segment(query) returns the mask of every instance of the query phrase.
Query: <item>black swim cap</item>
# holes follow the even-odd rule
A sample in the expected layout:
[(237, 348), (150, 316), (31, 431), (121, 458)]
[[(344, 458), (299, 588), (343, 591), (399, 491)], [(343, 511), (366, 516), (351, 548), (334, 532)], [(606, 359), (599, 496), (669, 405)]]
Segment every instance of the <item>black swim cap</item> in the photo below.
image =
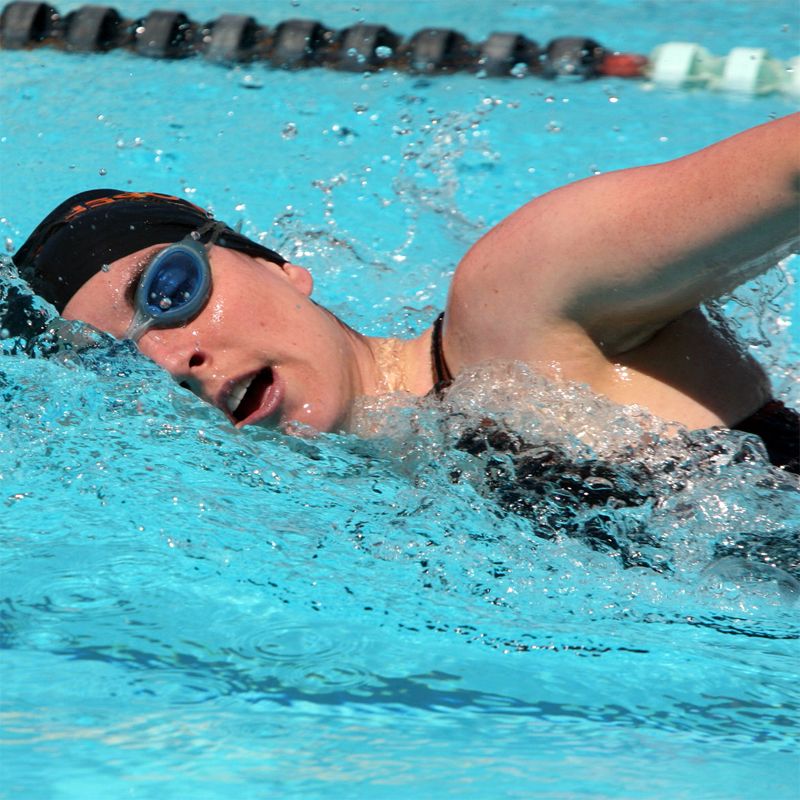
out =
[[(106, 264), (154, 244), (176, 242), (213, 219), (205, 210), (181, 198), (157, 193), (129, 192), (111, 189), (96, 189), (77, 194), (61, 203), (41, 222), (13, 257), (13, 261), (33, 289), (61, 312), (74, 294)], [(287, 262), (278, 254), (226, 226), (217, 241), (219, 245), (270, 261), (282, 266)]]

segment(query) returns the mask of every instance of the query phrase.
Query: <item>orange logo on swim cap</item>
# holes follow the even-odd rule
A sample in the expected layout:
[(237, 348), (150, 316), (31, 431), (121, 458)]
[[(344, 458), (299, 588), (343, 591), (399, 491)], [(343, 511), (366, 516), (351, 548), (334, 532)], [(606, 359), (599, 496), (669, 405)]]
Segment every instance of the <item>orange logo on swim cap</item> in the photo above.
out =
[(174, 196), (151, 192), (124, 192), (104, 197), (94, 198), (73, 207), (64, 218), (64, 222), (69, 222), (86, 211), (125, 200), (134, 201), (153, 199), (189, 206), (205, 217), (211, 217), (204, 209), (190, 202)]

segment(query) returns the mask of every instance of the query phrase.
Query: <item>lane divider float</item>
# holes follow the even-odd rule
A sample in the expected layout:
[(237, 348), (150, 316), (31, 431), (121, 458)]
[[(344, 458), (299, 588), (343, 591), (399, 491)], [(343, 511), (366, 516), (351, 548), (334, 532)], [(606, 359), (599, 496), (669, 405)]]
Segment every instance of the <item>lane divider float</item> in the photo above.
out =
[(220, 64), (262, 62), (280, 69), (300, 69), (320, 66), (350, 72), (378, 71), (385, 68), (427, 75), (469, 71), (480, 77), (524, 76), (593, 78), (602, 76), (645, 79), (662, 86), (677, 88), (701, 87), (753, 95), (780, 91), (800, 98), (800, 56), (784, 62), (771, 58), (764, 48), (736, 47), (725, 57), (715, 57), (697, 43), (667, 42), (648, 55), (610, 50), (589, 37), (557, 37), (544, 46), (520, 33), (494, 32), (483, 42), (473, 43), (455, 29), (425, 28), (405, 39), (385, 26), (362, 23), (337, 31), (316, 20), (290, 19), (268, 28), (249, 15), (226, 14), (206, 23), (197, 23), (180, 11), (153, 10), (144, 18), (128, 19), (111, 6), (87, 5), (63, 15), (48, 3), (19, 0), (7, 4), (0, 15), (0, 48), (9, 50), (51, 46), (71, 52), (87, 53), (123, 49), (148, 58), (178, 59), (198, 55)]

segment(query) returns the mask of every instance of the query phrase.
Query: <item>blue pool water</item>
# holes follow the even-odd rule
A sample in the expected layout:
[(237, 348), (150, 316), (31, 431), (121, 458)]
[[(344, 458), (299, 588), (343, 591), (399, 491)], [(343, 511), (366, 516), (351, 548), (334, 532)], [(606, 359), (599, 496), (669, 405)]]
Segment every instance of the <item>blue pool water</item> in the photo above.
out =
[[(456, 423), (432, 406), (364, 406), (360, 417), (378, 438), (333, 435), (293, 438), (266, 431), (237, 431), (130, 348), (37, 311), (7, 263), (0, 273), (0, 314), (11, 335), (0, 343), (0, 533), (2, 537), (0, 721), (0, 798), (289, 798), (524, 797), (793, 798), (798, 794), (798, 483), (770, 469), (742, 436), (664, 437), (637, 458), (655, 475), (648, 503), (604, 521), (613, 536), (642, 550), (642, 565), (625, 569), (618, 551), (591, 548), (575, 537), (541, 538), (538, 524), (507, 511), (485, 484), (485, 463), (453, 449)], [(443, 305), (451, 271), (470, 242), (529, 197), (588, 174), (677, 156), (796, 108), (787, 97), (740, 98), (700, 91), (672, 92), (615, 79), (590, 82), (342, 75), (320, 70), (286, 74), (251, 66), (223, 70), (198, 61), (153, 62), (118, 53), (81, 58), (45, 49), (2, 54), (0, 226), (12, 252), (46, 211), (69, 193), (100, 185), (181, 193), (313, 269), (321, 301), (367, 334), (419, 331)], [(308, 1), (247, 4), (264, 23), (308, 15), (340, 27), (365, 17), (406, 34), (426, 25), (453, 24), (475, 39), (495, 29), (520, 30), (541, 41), (565, 33), (588, 34), (621, 49), (644, 52), (664, 40), (696, 40), (720, 55), (736, 45), (765, 45), (780, 59), (795, 55), (799, 17), (793, 3), (567, 2), (548, 4), (421, 2), (380, 5)], [(799, 404), (795, 259), (724, 301), (731, 323), (767, 365), (779, 398)], [(607, 449), (634, 440), (645, 421), (607, 406), (578, 387), (556, 388), (523, 371), (505, 368), (478, 391), (469, 375), (454, 394), (454, 408), (467, 421), (526, 396), (534, 409), (515, 417), (520, 430), (548, 430), (547, 407), (563, 401), (607, 431)], [(218, 3), (197, 1), (182, 7), (197, 20), (219, 13)], [(153, 5), (131, 1), (121, 10), (136, 15)]]

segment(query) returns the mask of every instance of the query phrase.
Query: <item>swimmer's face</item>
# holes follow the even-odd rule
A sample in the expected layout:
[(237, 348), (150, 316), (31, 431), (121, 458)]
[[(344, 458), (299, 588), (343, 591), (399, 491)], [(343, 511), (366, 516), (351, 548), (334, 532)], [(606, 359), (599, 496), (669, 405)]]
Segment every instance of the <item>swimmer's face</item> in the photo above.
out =
[[(283, 266), (215, 245), (209, 251), (213, 287), (208, 301), (195, 318), (177, 328), (149, 328), (137, 342), (139, 350), (169, 372), (179, 383), (222, 410), (237, 427), (254, 424), (285, 427), (297, 422), (323, 431), (343, 428), (358, 387), (358, 375), (347, 357), (349, 333), (333, 316), (311, 301), (312, 279), (307, 269), (288, 263)], [(149, 247), (113, 262), (107, 271), (97, 272), (70, 300), (63, 312), (65, 318), (84, 321), (119, 338), (124, 338), (133, 318), (135, 289), (143, 264), (166, 244)]]

